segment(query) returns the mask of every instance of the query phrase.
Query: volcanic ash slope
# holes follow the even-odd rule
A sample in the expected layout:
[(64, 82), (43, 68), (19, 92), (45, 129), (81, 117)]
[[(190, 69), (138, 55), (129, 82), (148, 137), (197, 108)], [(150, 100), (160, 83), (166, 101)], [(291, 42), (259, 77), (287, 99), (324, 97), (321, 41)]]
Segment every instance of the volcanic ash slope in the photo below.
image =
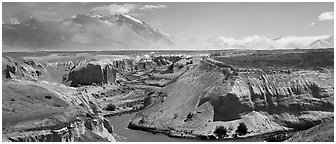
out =
[(207, 59), (195, 64), (186, 72), (177, 79), (175, 83), (169, 85), (164, 88), (164, 95), (152, 105), (136, 115), (129, 125), (130, 128), (148, 131), (161, 132), (174, 136), (185, 137), (211, 137), (215, 136), (214, 132), (217, 126), (224, 126), (227, 131), (226, 137), (235, 137), (238, 124), (243, 123), (247, 126), (247, 136), (277, 131), (296, 129), (306, 129), (318, 124), (325, 120), (333, 117), (333, 79), (332, 74), (313, 71), (298, 71), (290, 73), (280, 73), (268, 74), (264, 72), (260, 73), (255, 73), (251, 72), (242, 74), (239, 70), (220, 62), (211, 59)]

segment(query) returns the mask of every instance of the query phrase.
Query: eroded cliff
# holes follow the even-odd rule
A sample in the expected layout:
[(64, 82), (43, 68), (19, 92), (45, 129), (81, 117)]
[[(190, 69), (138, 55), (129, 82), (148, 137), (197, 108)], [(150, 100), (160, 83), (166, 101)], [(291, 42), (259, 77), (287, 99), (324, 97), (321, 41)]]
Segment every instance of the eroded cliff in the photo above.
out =
[(11, 141), (15, 142), (30, 141), (111, 141), (115, 141), (113, 134), (113, 129), (109, 122), (105, 119), (101, 113), (101, 109), (97, 103), (95, 98), (84, 90), (70, 88), (60, 84), (47, 82), (40, 82), (14, 79), (9, 80), (3, 80), (3, 102), (2, 100), (3, 108), (2, 116), (3, 114), (3, 137), (3, 141)]
[(246, 136), (293, 129), (298, 130), (306, 129), (320, 123), (325, 120), (333, 117), (333, 74), (319, 71), (309, 70), (301, 70), (292, 72), (282, 71), (274, 73), (265, 72), (262, 70), (242, 70), (212, 59), (206, 59), (197, 64), (193, 64), (192, 68), (177, 79), (176, 82), (165, 87), (163, 99), (141, 112), (130, 122), (129, 128), (140, 129), (147, 131), (156, 131), (166, 133), (173, 136), (204, 137), (214, 137), (218, 136), (214, 132), (218, 127), (223, 126), (226, 130), (226, 138), (235, 137), (240, 134), (237, 131), (239, 125), (243, 123), (247, 126)]

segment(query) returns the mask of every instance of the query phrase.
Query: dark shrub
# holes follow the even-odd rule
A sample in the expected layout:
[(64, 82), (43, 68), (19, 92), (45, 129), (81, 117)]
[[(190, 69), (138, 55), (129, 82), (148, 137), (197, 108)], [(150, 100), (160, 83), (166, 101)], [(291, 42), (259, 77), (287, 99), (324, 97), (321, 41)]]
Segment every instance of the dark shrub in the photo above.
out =
[(52, 99), (52, 96), (45, 96), (46, 99)]
[(224, 138), (224, 137), (228, 136), (227, 133), (227, 129), (223, 126), (217, 126), (214, 132), (213, 133), (220, 138)]
[(247, 127), (244, 123), (240, 123), (238, 127), (237, 128), (236, 133), (239, 135), (246, 135), (247, 133)]
[(139, 123), (140, 125), (145, 123), (145, 120), (143, 118), (139, 121), (138, 125)]
[(106, 108), (106, 110), (111, 111), (115, 111), (116, 110), (116, 106), (112, 104), (108, 104)]

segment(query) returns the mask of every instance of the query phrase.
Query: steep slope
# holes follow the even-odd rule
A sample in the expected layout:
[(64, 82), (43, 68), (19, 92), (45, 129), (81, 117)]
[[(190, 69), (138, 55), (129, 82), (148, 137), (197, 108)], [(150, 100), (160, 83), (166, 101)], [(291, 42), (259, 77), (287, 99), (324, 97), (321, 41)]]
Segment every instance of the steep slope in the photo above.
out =
[(331, 119), (329, 120), (311, 128), (310, 129), (299, 132), (298, 132), (292, 136), (292, 137), (285, 141), (292, 142), (334, 142), (334, 119)]
[(231, 78), (225, 79), (226, 75), (232, 75), (234, 71), (229, 67), (220, 68), (202, 61), (201, 64), (192, 66), (191, 70), (182, 75), (174, 84), (167, 86), (166, 91), (167, 91), (167, 95), (158, 100), (155, 104), (142, 112), (138, 113), (136, 117), (130, 123), (129, 127), (137, 129), (155, 130), (173, 134), (180, 133), (183, 135), (183, 131), (193, 131), (192, 133), (199, 133), (207, 127), (207, 123), (211, 123), (213, 120), (213, 106), (209, 103), (201, 102), (201, 97), (207, 94), (207, 91), (213, 91), (213, 93), (225, 93), (230, 86)]
[(64, 141), (115, 141), (112, 128), (108, 121), (99, 114), (100, 109), (94, 97), (84, 91), (78, 91), (74, 89), (68, 88), (58, 84), (45, 82), (38, 82), (22, 80), (3, 80), (2, 84), (3, 102), (2, 100), (3, 108), (3, 133), (2, 137), (3, 141), (21, 142), (28, 141), (33, 141), (37, 142), (48, 141), (59, 142)]
[(3, 141), (21, 142), (26, 141), (99, 141), (115, 141), (112, 128), (108, 121), (102, 116), (100, 108), (95, 98), (90, 94), (79, 89), (70, 88), (63, 85), (47, 81), (49, 76), (48, 70), (46, 65), (33, 60), (26, 60), (23, 58), (3, 56), (2, 71), (3, 71), (2, 80), (2, 113)]
[(227, 137), (231, 138), (241, 134), (237, 132), (239, 128), (240, 123), (244, 123), (247, 127), (246, 136), (250, 136), (260, 134), (278, 131), (291, 130), (301, 130), (309, 128), (320, 123), (325, 120), (333, 117), (333, 110), (334, 106), (333, 99), (333, 74), (327, 71), (304, 70), (300, 69), (293, 72), (289, 72), (282, 70), (273, 69), (268, 71), (259, 69), (246, 69), (242, 68), (238, 69), (223, 63), (210, 59), (206, 59), (197, 63), (170, 85), (166, 86), (162, 96), (151, 106), (136, 115), (129, 125), (130, 128), (151, 131), (160, 132), (175, 136), (184, 137), (186, 136), (207, 138), (217, 136), (214, 132), (220, 125), (227, 129)]
[(134, 58), (127, 57), (114, 59), (111, 56), (109, 60), (105, 57), (100, 59), (98, 55), (95, 59), (91, 59), (79, 61), (78, 64), (71, 69), (68, 74), (65, 74), (63, 78), (63, 83), (67, 85), (76, 87), (80, 85), (88, 85), (97, 84), (101, 85), (106, 84), (116, 84), (117, 77), (123, 77), (123, 75), (127, 77), (127, 75), (137, 72), (147, 72), (153, 70), (158, 67), (163, 66), (168, 66), (171, 62), (165, 58), (161, 57), (148, 58), (141, 56), (137, 56)]
[(110, 48), (131, 49), (136, 49), (150, 46), (154, 44), (158, 44), (169, 45), (173, 44), (169, 35), (163, 33), (158, 30), (151, 27), (145, 23), (127, 14), (117, 14), (109, 16), (87, 15), (79, 14), (59, 22), (42, 22), (32, 17), (26, 20), (27, 21), (22, 20), (16, 24), (3, 24), (3, 42), (5, 50), (18, 50), (22, 49), (29, 50), (48, 50), (55, 48), (62, 50), (89, 50), (93, 47), (106, 50), (113, 50)]

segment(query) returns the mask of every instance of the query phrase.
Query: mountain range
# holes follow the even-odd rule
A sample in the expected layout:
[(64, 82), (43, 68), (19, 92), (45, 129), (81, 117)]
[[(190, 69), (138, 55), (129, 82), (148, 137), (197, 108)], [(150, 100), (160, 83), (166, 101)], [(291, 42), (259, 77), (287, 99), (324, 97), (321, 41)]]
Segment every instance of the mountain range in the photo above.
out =
[(2, 39), (4, 51), (19, 51), (26, 50), (28, 51), (43, 50), (129, 50), (158, 49), (165, 47), (171, 49), (175, 48), (182, 49), (259, 49), (274, 49), (281, 48), (285, 49), (290, 48), (308, 49), (329, 48), (334, 47), (334, 35), (328, 35), (304, 37), (286, 36), (272, 39), (264, 36), (251, 36), (241, 39), (237, 39), (221, 36), (206, 41), (195, 38), (188, 41), (181, 41), (159, 30), (154, 28), (142, 21), (128, 14), (101, 15), (92, 13), (75, 15), (60, 21), (41, 21), (35, 18), (33, 14), (27, 11), (22, 11), (10, 17), (3, 17), (2, 22)]
[(55, 22), (41, 21), (36, 18), (29, 12), (21, 12), (6, 20), (3, 19), (2, 31), (3, 29), (3, 49), (18, 49), (41, 50), (52, 50), (56, 48), (59, 50), (89, 50), (92, 48), (96, 48), (109, 50), (120, 49), (132, 49), (145, 48), (154, 45), (172, 45), (175, 43), (171, 40), (171, 36), (152, 27), (138, 19), (126, 14), (118, 14), (106, 16), (101, 15), (81, 14), (75, 15), (70, 18), (67, 18), (61, 21)]

